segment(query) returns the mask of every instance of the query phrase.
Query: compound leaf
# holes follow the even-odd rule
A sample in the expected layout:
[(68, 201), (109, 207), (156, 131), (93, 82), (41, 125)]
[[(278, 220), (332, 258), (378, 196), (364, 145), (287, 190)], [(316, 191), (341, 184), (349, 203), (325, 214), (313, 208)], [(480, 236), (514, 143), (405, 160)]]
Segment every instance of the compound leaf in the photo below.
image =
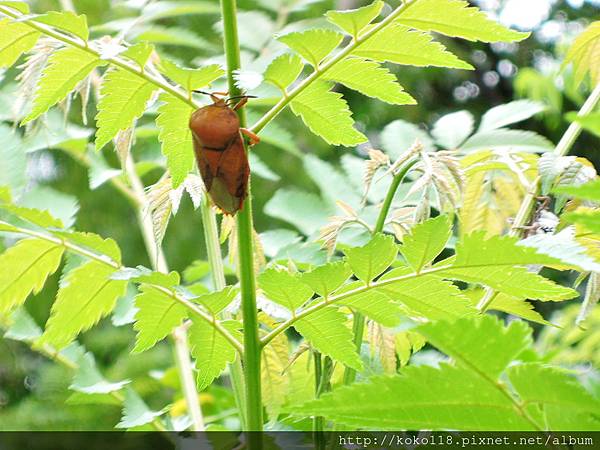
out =
[(400, 249), (400, 251), (411, 267), (417, 272), (430, 263), (443, 251), (451, 235), (451, 224), (448, 216), (438, 216), (415, 226), (411, 229), (409, 234), (405, 235), (403, 244)]
[(194, 110), (191, 106), (171, 94), (164, 93), (160, 95), (159, 100), (164, 103), (157, 109), (159, 114), (156, 120), (156, 123), (159, 129), (159, 139), (161, 143), (161, 151), (167, 160), (167, 166), (171, 177), (173, 188), (179, 187), (193, 168), (194, 164), (194, 156), (191, 131), (188, 125), (191, 114)]
[(30, 113), (23, 119), (22, 124), (29, 122), (37, 118), (46, 112), (53, 106), (64, 99), (69, 93), (75, 89), (78, 84), (90, 74), (93, 69), (100, 65), (106, 63), (99, 59), (98, 55), (83, 50), (76, 47), (66, 47), (55, 52), (51, 55), (39, 81), (33, 102), (33, 107)]
[(30, 50), (36, 43), (39, 38), (41, 33), (22, 23), (18, 22), (14, 22), (9, 19), (2, 19), (0, 22), (0, 67), (11, 67), (23, 53)]
[(347, 104), (342, 98), (341, 94), (331, 91), (331, 85), (326, 82), (316, 81), (299, 94), (291, 103), (291, 110), (302, 119), (312, 132), (322, 138), (328, 143), (334, 145), (353, 146), (367, 141), (367, 137), (352, 127), (354, 122)]
[(468, 2), (464, 0), (419, 0), (413, 4), (400, 14), (396, 22), (424, 31), (434, 31), (448, 36), (461, 38), (472, 41), (495, 42), (503, 42), (520, 41), (527, 38), (531, 33), (518, 32), (507, 28), (490, 18), (476, 7), (470, 7)]
[[(361, 44), (352, 52), (353, 55), (370, 59), (380, 62), (384, 62), (421, 67), (436, 66), (472, 70), (473, 67), (446, 50), (442, 44), (433, 41), (430, 35), (422, 32), (413, 30), (398, 23), (393, 23)], [(402, 45), (398, 45), (401, 41)]]
[(304, 68), (304, 64), (299, 56), (289, 53), (284, 53), (273, 60), (264, 73), (264, 79), (278, 87), (283, 92), (285, 92), (286, 88), (296, 80)]
[(346, 316), (333, 307), (326, 307), (295, 322), (294, 326), (299, 333), (316, 349), (323, 354), (328, 356), (356, 370), (362, 370), (362, 363), (354, 344), (351, 330), (346, 325)]
[(103, 80), (100, 92), (101, 97), (98, 106), (96, 140), (95, 146), (98, 151), (116, 136), (119, 131), (131, 128), (135, 121), (143, 114), (152, 95), (156, 89), (155, 85), (131, 72), (123, 69), (119, 68), (109, 70)]
[(187, 309), (172, 298), (160, 291), (147, 285), (142, 285), (140, 294), (135, 297), (135, 305), (138, 310), (135, 316), (136, 320), (134, 327), (137, 333), (135, 346), (131, 353), (137, 353), (142, 352), (152, 347), (159, 341), (163, 339), (187, 317)]
[(89, 261), (66, 274), (61, 281), (56, 300), (52, 307), (45, 331), (41, 339), (45, 343), (50, 344), (59, 350), (65, 347), (81, 332), (87, 330), (112, 311), (119, 297), (125, 294), (127, 281), (110, 279), (110, 276), (116, 271), (113, 267), (98, 261)]
[(403, 89), (393, 74), (376, 62), (360, 58), (348, 58), (336, 64), (324, 74), (324, 79), (340, 83), (351, 89), (370, 97), (377, 98), (387, 103), (399, 105), (412, 104), (416, 104), (416, 101), (407, 93)]
[(295, 313), (297, 309), (311, 299), (314, 292), (308, 285), (304, 283), (296, 276), (285, 270), (272, 269), (268, 269), (259, 276), (258, 283), (261, 288), (269, 299)]
[(323, 59), (333, 51), (342, 42), (343, 35), (335, 31), (327, 29), (310, 29), (305, 31), (289, 33), (279, 37), (278, 40), (299, 54), (314, 67), (317, 67)]
[(332, 23), (336, 25), (347, 33), (355, 38), (359, 36), (360, 32), (368, 26), (373, 20), (379, 16), (384, 5), (383, 1), (377, 0), (371, 4), (360, 8), (340, 11), (328, 11), (326, 14), (328, 20)]
[(64, 250), (62, 245), (44, 240), (30, 238), (32, 239), (23, 239), (0, 255), (0, 313), (4, 313), (24, 303), (30, 293), (36, 294), (41, 290), (49, 276), (56, 271), (60, 263)]
[(387, 236), (380, 233), (373, 237), (371, 241), (362, 247), (353, 248), (345, 250), (348, 263), (357, 277), (364, 282), (369, 283), (388, 268), (396, 258), (398, 251), (397, 247), (392, 236)]

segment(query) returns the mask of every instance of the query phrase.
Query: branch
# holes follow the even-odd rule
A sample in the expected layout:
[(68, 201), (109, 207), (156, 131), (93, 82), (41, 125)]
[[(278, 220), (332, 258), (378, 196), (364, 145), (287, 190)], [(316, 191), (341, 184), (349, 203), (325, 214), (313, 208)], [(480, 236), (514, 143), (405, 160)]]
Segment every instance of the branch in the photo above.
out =
[(390, 24), (400, 15), (419, 0), (407, 0), (398, 7), (383, 20), (366, 32), (357, 38), (354, 38), (349, 44), (333, 57), (320, 65), (305, 79), (295, 88), (282, 97), (268, 112), (257, 121), (251, 129), (254, 133), (258, 133), (286, 107), (296, 97), (336, 64), (348, 56), (359, 46)]
[(450, 268), (456, 268), (459, 266), (446, 265), (436, 267), (422, 270), (418, 273), (413, 273), (387, 279), (372, 283), (368, 285), (357, 288), (338, 295), (331, 296), (327, 298), (319, 297), (320, 301), (314, 303), (309, 307), (297, 313), (292, 317), (282, 323), (261, 339), (261, 345), (265, 346), (281, 333), (291, 326), (297, 321), (311, 314), (320, 310), (329, 305), (337, 303), (355, 295), (361, 294), (373, 289), (395, 283), (401, 281), (420, 277), (424, 275), (436, 273), (444, 271)]
[[(542, 178), (538, 176), (531, 184), (529, 189), (522, 202), (509, 235), (514, 236), (519, 236), (523, 227), (526, 225), (531, 215), (539, 189)], [(583, 129), (580, 123), (574, 121), (569, 127), (557, 145), (553, 153), (557, 156), (566, 156), (570, 151)], [(584, 116), (593, 111), (600, 101), (600, 83), (595, 88), (579, 111), (578, 116)], [(482, 298), (476, 308), (482, 313), (486, 312), (499, 293), (490, 288), (487, 288)]]
[(183, 101), (196, 109), (201, 106), (197, 103), (178, 86), (175, 86), (169, 83), (161, 77), (150, 74), (134, 65), (125, 59), (117, 57), (101, 57), (100, 52), (89, 46), (89, 42), (82, 42), (81, 40), (58, 31), (46, 25), (30, 20), (24, 15), (17, 12), (11, 8), (6, 6), (0, 6), (0, 13), (6, 16), (16, 20), (42, 33), (67, 45), (74, 47), (91, 54), (108, 63), (132, 73)]
[[(209, 324), (227, 340), (238, 352), (242, 353), (242, 344), (225, 329), (221, 323), (211, 314), (205, 311), (198, 305), (185, 298), (172, 290), (156, 284), (150, 283), (144, 283), (176, 301), (184, 306), (197, 316)], [(108, 256), (90, 251), (64, 239), (27, 229), (15, 226), (4, 221), (0, 221), (0, 225), (6, 225), (16, 230), (15, 232), (40, 239), (60, 245), (70, 251), (107, 265), (117, 270), (124, 269), (125, 267)]]

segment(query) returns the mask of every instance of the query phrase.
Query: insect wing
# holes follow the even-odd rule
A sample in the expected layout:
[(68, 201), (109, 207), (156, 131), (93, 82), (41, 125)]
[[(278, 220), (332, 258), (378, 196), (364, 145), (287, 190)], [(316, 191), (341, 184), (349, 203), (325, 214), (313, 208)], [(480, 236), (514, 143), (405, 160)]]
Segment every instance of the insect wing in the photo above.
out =
[(250, 170), (248, 161), (241, 135), (238, 135), (226, 149), (221, 154), (218, 165), (211, 187), (207, 189), (214, 203), (224, 211), (229, 214), (235, 214), (242, 206), (243, 202), (247, 195)]

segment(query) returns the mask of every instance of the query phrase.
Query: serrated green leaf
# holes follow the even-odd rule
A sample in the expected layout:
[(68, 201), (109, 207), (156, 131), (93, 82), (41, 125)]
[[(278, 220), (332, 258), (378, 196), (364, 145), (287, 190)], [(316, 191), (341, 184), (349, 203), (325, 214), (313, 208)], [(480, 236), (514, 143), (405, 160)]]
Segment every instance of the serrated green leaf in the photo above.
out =
[(591, 23), (589, 27), (582, 33), (576, 39), (569, 50), (565, 58), (564, 65), (573, 64), (576, 84), (580, 84), (584, 79), (588, 72), (594, 85), (600, 82), (600, 21), (596, 21)]
[(431, 133), (438, 144), (447, 149), (453, 149), (457, 148), (470, 136), (474, 129), (474, 119), (472, 114), (467, 111), (459, 111), (459, 112), (448, 114), (442, 117), (435, 123)]
[(70, 33), (80, 38), (86, 42), (89, 38), (89, 32), (87, 23), (87, 19), (85, 15), (77, 15), (70, 11), (63, 11), (59, 12), (55, 11), (51, 11), (47, 13), (33, 18), (33, 20), (50, 26), (65, 32)]
[[(413, 30), (400, 24), (392, 24), (359, 45), (351, 54), (380, 62), (384, 62), (421, 67), (436, 66), (472, 70), (473, 67), (446, 50), (442, 44), (433, 41), (432, 37), (428, 34)], [(402, 45), (398, 45), (401, 41)]]
[(299, 94), (290, 104), (293, 112), (300, 117), (313, 133), (321, 137), (329, 144), (350, 147), (367, 141), (367, 137), (353, 127), (354, 122), (347, 104), (341, 94), (331, 91), (331, 84), (324, 82), (316, 81)]
[(332, 421), (354, 428), (367, 428), (381, 430), (417, 429), (444, 430), (450, 429), (479, 431), (496, 430), (533, 430), (532, 425), (517, 413), (509, 397), (478, 375), (465, 368), (455, 367), (442, 363), (439, 369), (428, 366), (411, 366), (404, 368), (399, 376), (381, 376), (373, 378), (367, 382), (339, 388), (332, 392), (322, 395), (319, 399), (286, 408), (293, 414), (323, 416)]
[(218, 64), (209, 65), (199, 69), (183, 68), (168, 60), (164, 59), (161, 62), (161, 66), (168, 77), (185, 88), (188, 92), (208, 86), (214, 81), (223, 76), (225, 73)]
[(19, 22), (14, 22), (7, 18), (0, 20), (0, 67), (11, 67), (23, 53), (30, 50), (35, 44), (42, 34), (31, 27)]
[(428, 342), (452, 358), (457, 364), (495, 380), (521, 352), (532, 345), (531, 330), (524, 322), (514, 321), (505, 327), (499, 319), (492, 316), (484, 316), (479, 319), (460, 319), (452, 324), (442, 321), (423, 325), (418, 328), (418, 332), (424, 336)]
[[(405, 315), (405, 311), (401, 308), (400, 304), (389, 296), (375, 289), (371, 289), (348, 297), (338, 301), (336, 303), (349, 307), (359, 312), (370, 319), (384, 326), (392, 328), (398, 326), (401, 318)], [(355, 282), (343, 287), (337, 294), (342, 294), (361, 287), (365, 287), (363, 282)]]
[(98, 105), (98, 113), (96, 117), (97, 127), (95, 148), (99, 150), (112, 140), (119, 131), (130, 128), (139, 117), (143, 114), (152, 95), (156, 89), (155, 85), (131, 72), (123, 69), (119, 68), (109, 70), (103, 80), (100, 92), (101, 96)]
[(127, 388), (125, 391), (125, 396), (123, 406), (123, 415), (120, 422), (114, 428), (132, 428), (142, 426), (151, 422), (163, 414), (166, 410), (157, 411), (151, 410), (137, 393), (131, 388)]
[(461, 147), (461, 150), (468, 152), (473, 152), (481, 150), (509, 151), (507, 150), (537, 153), (541, 153), (553, 150), (555, 146), (548, 139), (534, 132), (529, 131), (506, 129), (500, 129), (484, 132), (479, 132), (470, 137)]
[(287, 87), (295, 81), (301, 73), (304, 67), (304, 64), (299, 56), (290, 53), (286, 53), (275, 58), (267, 68), (264, 74), (264, 80), (267, 81), (276, 86), (285, 93)]
[(378, 63), (361, 58), (347, 58), (336, 64), (323, 75), (324, 79), (342, 84), (369, 97), (377, 98), (385, 102), (396, 105), (415, 104), (417, 103), (409, 94), (405, 92), (400, 84), (398, 84), (396, 77)]
[(76, 47), (66, 47), (55, 52), (49, 57), (48, 64), (43, 71), (41, 78), (37, 86), (32, 111), (23, 119), (22, 124), (29, 122), (37, 118), (46, 112), (53, 106), (64, 99), (69, 93), (99, 65), (105, 64), (96, 54), (82, 50)]
[(356, 370), (362, 370), (362, 362), (356, 350), (351, 331), (346, 325), (346, 316), (333, 307), (326, 307), (295, 322), (294, 326), (299, 333), (316, 349), (323, 354)]
[[(430, 275), (423, 275), (416, 278), (401, 279), (392, 283), (378, 286), (371, 291), (383, 294), (406, 308), (408, 314), (433, 320), (456, 320), (463, 317), (475, 315), (476, 311), (472, 306), (469, 301), (457, 287), (451, 283)], [(384, 275), (380, 281), (384, 281), (406, 273), (406, 269), (395, 269)]]
[(463, 0), (419, 0), (408, 7), (397, 17), (396, 22), (425, 31), (434, 31), (452, 37), (459, 37), (471, 41), (494, 42), (507, 42), (520, 41), (527, 38), (531, 33), (518, 32), (507, 28), (490, 18), (476, 7), (471, 7), (467, 1)]
[(280, 334), (263, 349), (261, 356), (262, 363), (261, 368), (262, 399), (265, 407), (271, 420), (276, 420), (281, 408), (285, 401), (289, 385), (289, 377), (286, 370), (289, 365), (289, 346), (287, 338), (284, 334)]
[(180, 325), (187, 316), (187, 308), (160, 291), (147, 285), (142, 285), (140, 294), (135, 297), (135, 304), (138, 310), (135, 315), (136, 321), (133, 328), (137, 331), (136, 339), (136, 343), (132, 353), (139, 353), (147, 350), (163, 339), (176, 327)]
[(362, 247), (348, 249), (344, 252), (346, 255), (348, 263), (355, 275), (364, 282), (369, 283), (388, 268), (396, 258), (398, 251), (397, 247), (392, 236), (387, 236), (380, 233), (372, 237), (371, 241)]
[(116, 271), (113, 267), (97, 261), (90, 261), (72, 270), (61, 280), (61, 284), (41, 341), (53, 345), (56, 349), (61, 349), (68, 345), (79, 333), (85, 331), (93, 326), (102, 318), (108, 315), (114, 307), (118, 298), (125, 294), (127, 282), (109, 278)]
[(541, 408), (545, 405), (552, 405), (561, 407), (567, 415), (570, 409), (590, 412), (597, 414), (600, 410), (600, 401), (595, 398), (580, 385), (575, 378), (563, 369), (550, 367), (534, 363), (511, 366), (507, 371), (511, 383), (524, 403), (538, 404)]
[(315, 268), (308, 272), (304, 272), (300, 277), (300, 281), (308, 285), (320, 296), (325, 297), (334, 292), (348, 280), (352, 273), (351, 269), (345, 261), (336, 261)]
[(143, 69), (153, 51), (154, 51), (154, 46), (146, 41), (142, 41), (131, 46), (126, 50), (119, 55), (125, 57), (126, 57), (136, 62), (141, 69)]
[(600, 202), (600, 179), (582, 185), (572, 186), (565, 186), (557, 187), (554, 191), (558, 193), (565, 194), (575, 198)]
[(191, 131), (188, 125), (190, 117), (194, 110), (191, 106), (170, 94), (164, 93), (160, 95), (159, 100), (164, 103), (158, 108), (159, 115), (155, 121), (159, 129), (159, 139), (161, 143), (161, 151), (167, 160), (167, 165), (172, 181), (173, 189), (180, 186), (194, 166), (194, 156)]
[(27, 3), (20, 1), (0, 1), (0, 6), (5, 6), (11, 8), (20, 12), (23, 14), (29, 14), (30, 11), (29, 6)]
[(295, 51), (314, 67), (318, 67), (322, 60), (334, 50), (342, 42), (343, 35), (335, 31), (327, 29), (311, 29), (301, 32), (294, 32), (278, 37), (278, 40), (290, 48)]
[(4, 210), (23, 220), (43, 228), (65, 228), (61, 220), (54, 217), (46, 210), (35, 209), (17, 205), (4, 203), (5, 204), (0, 204), (0, 209)]
[(499, 311), (525, 319), (529, 321), (546, 325), (550, 325), (550, 323), (544, 319), (542, 315), (535, 310), (532, 304), (524, 300), (504, 294), (498, 293), (494, 298), (488, 309), (490, 311), (494, 310)]
[(400, 251), (408, 263), (416, 272), (420, 272), (422, 268), (431, 263), (444, 249), (451, 235), (452, 230), (450, 221), (448, 216), (438, 216), (415, 226), (411, 229), (409, 234), (405, 235), (403, 244), (400, 248)]
[(0, 313), (5, 313), (16, 307), (22, 305), (31, 293), (37, 294), (43, 287), (48, 277), (56, 271), (60, 263), (64, 250), (63, 246), (54, 242), (31, 238), (20, 241), (0, 255)]
[(268, 269), (258, 276), (258, 284), (268, 298), (278, 304), (288, 309), (294, 314), (297, 309), (313, 297), (314, 292), (308, 285), (304, 283), (296, 276), (285, 270), (272, 269)]
[(78, 368), (69, 389), (86, 394), (105, 394), (120, 390), (131, 381), (125, 380), (118, 382), (109, 382), (102, 376), (97, 368), (93, 354), (88, 352), (82, 355), (77, 361)]
[(533, 264), (552, 265), (560, 265), (560, 261), (555, 258), (538, 253), (533, 248), (517, 245), (517, 238), (494, 236), (486, 240), (484, 232), (476, 232), (465, 237), (456, 244), (456, 258), (451, 268), (440, 272), (442, 276), (472, 283), (481, 283), (499, 291), (515, 297), (535, 299), (545, 301), (560, 301), (570, 299), (578, 296), (577, 291), (559, 285), (532, 272), (521, 266)]
[(204, 306), (215, 316), (224, 310), (228, 306), (230, 305), (238, 294), (238, 289), (228, 286), (222, 290), (206, 294), (201, 295), (194, 300), (194, 302), (202, 304)]
[(358, 37), (361, 31), (367, 27), (375, 18), (379, 16), (384, 5), (383, 1), (378, 0), (368, 5), (360, 8), (340, 11), (328, 11), (326, 14), (328, 20), (339, 27), (353, 37)]
[[(203, 320), (192, 317), (192, 325), (189, 330), (189, 338), (191, 345), (191, 353), (196, 362), (197, 376), (197, 386), (198, 390), (202, 390), (209, 386), (222, 372), (225, 368), (227, 364), (233, 362), (236, 356), (236, 352), (233, 346), (218, 332), (209, 324)], [(240, 338), (239, 324), (234, 321), (223, 321), (222, 324), (228, 331), (237, 337)]]
[(105, 239), (98, 235), (93, 233), (68, 231), (63, 232), (59, 230), (58, 232), (54, 232), (54, 234), (63, 238), (70, 242), (87, 248), (101, 255), (105, 255), (111, 258), (115, 262), (119, 264), (121, 263), (121, 252), (119, 246), (113, 239), (107, 238)]
[(482, 132), (494, 130), (502, 128), (512, 124), (526, 120), (546, 109), (545, 105), (541, 103), (529, 100), (518, 100), (512, 102), (494, 107), (487, 111), (483, 116), (479, 127), (478, 132)]

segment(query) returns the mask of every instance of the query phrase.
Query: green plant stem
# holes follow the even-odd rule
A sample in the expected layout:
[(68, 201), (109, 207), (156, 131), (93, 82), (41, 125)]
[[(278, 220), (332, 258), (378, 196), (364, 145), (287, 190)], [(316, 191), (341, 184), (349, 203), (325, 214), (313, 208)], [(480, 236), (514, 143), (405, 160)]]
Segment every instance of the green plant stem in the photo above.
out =
[(266, 113), (253, 125), (251, 129), (254, 133), (258, 133), (272, 120), (296, 97), (337, 63), (341, 61), (348, 56), (360, 45), (394, 21), (400, 15), (419, 0), (406, 0), (383, 20), (361, 35), (357, 38), (352, 40), (349, 44), (334, 56), (324, 62), (312, 73), (297, 86), (285, 95)]
[[(253, 239), (252, 206), (250, 187), (248, 185), (248, 196), (242, 208), (237, 215), (237, 233), (239, 270), (242, 304), (242, 311), (244, 334), (244, 347), (243, 360), (246, 390), (246, 412), (247, 430), (252, 431), (263, 431), (263, 410), (261, 396), (261, 349), (258, 324), (256, 301), (256, 288), (254, 268)], [(234, 72), (240, 68), (239, 41), (237, 27), (236, 4), (235, 0), (221, 0), (221, 4), (224, 33), (224, 47), (227, 63), (227, 72), (229, 93), (232, 97), (241, 94), (235, 83)], [(246, 125), (245, 112), (243, 108), (237, 111), (242, 128)], [(260, 448), (261, 442), (250, 440), (251, 447)]]
[(373, 235), (383, 232), (388, 215), (396, 193), (400, 185), (410, 170), (419, 160), (415, 158), (410, 160), (403, 165), (394, 176), (391, 184), (387, 192), (386, 197), (381, 208), (375, 227), (373, 231)]
[[(393, 200), (398, 189), (403, 180), (410, 170), (419, 160), (414, 157), (403, 164), (394, 176), (381, 209), (375, 226), (372, 233), (374, 235), (383, 232), (384, 228)], [(365, 323), (365, 317), (358, 311), (354, 312), (353, 327), (353, 342), (360, 355), (363, 340)], [(356, 378), (356, 370), (346, 366), (344, 373), (343, 381), (345, 385), (353, 383)]]
[[(182, 388), (188, 411), (192, 420), (192, 427), (194, 431), (204, 431), (205, 426), (194, 375), (194, 370), (190, 358), (187, 329), (190, 324), (183, 324), (172, 331), (171, 336), (174, 343), (174, 354)], [(152, 220), (150, 216), (144, 212), (149, 203), (143, 184), (135, 169), (135, 162), (130, 151), (124, 161), (124, 171), (132, 187), (133, 192), (139, 200), (136, 204), (136, 211), (138, 222), (153, 269), (165, 273), (169, 272), (167, 261), (161, 246), (157, 242), (154, 234)]]
[[(535, 201), (540, 189), (541, 178), (538, 176), (530, 185), (528, 191), (523, 200), (516, 216), (509, 234), (512, 236), (520, 236), (523, 228), (529, 221), (535, 206)], [(573, 122), (568, 128), (555, 148), (553, 153), (557, 156), (566, 156), (570, 151), (583, 130), (582, 126), (577, 122)], [(598, 84), (588, 97), (578, 113), (578, 116), (584, 116), (592, 112), (600, 102), (600, 84)], [(496, 298), (499, 293), (494, 290), (487, 287), (482, 298), (477, 306), (478, 310), (482, 313), (486, 312)]]
[[(131, 72), (151, 83), (195, 108), (200, 107), (188, 94), (178, 87), (171, 85), (158, 74), (150, 74), (147, 70), (143, 70), (137, 65), (119, 57), (102, 58), (105, 61), (124, 70)], [(6, 6), (0, 6), (0, 12), (8, 17), (15, 19), (44, 34), (65, 44), (79, 49), (100, 58), (100, 52), (90, 47), (89, 43), (53, 29), (46, 25), (30, 20), (24, 19), (26, 16), (11, 8)]]
[[(210, 202), (209, 198), (205, 196), (202, 203), (201, 208), (203, 227), (209, 265), (211, 268), (211, 276), (214, 289), (220, 291), (226, 287), (226, 282), (223, 265), (223, 260), (220, 245), (216, 216)], [(229, 373), (237, 408), (239, 412), (242, 428), (246, 428), (246, 415), (243, 371), (239, 357), (234, 362), (229, 365)]]
[[(0, 220), (0, 224), (10, 228), (16, 233), (41, 239), (62, 246), (67, 250), (111, 267), (118, 271), (127, 268), (111, 258), (110, 256), (91, 251), (65, 239), (28, 229), (15, 226), (7, 222)], [(153, 288), (187, 308), (190, 312), (211, 326), (220, 334), (240, 353), (244, 350), (241, 343), (223, 327), (221, 323), (210, 313), (202, 309), (201, 306), (192, 302), (174, 290), (168, 289), (160, 285), (147, 282), (144, 283)]]
[[(320, 394), (320, 386), (322, 374), (322, 368), (321, 353), (315, 351), (313, 355), (314, 364), (315, 386), (315, 397), (318, 398)], [(313, 438), (316, 443), (319, 439), (318, 433), (323, 431), (323, 417), (319, 416), (315, 416), (313, 419), (313, 431), (314, 435)]]

